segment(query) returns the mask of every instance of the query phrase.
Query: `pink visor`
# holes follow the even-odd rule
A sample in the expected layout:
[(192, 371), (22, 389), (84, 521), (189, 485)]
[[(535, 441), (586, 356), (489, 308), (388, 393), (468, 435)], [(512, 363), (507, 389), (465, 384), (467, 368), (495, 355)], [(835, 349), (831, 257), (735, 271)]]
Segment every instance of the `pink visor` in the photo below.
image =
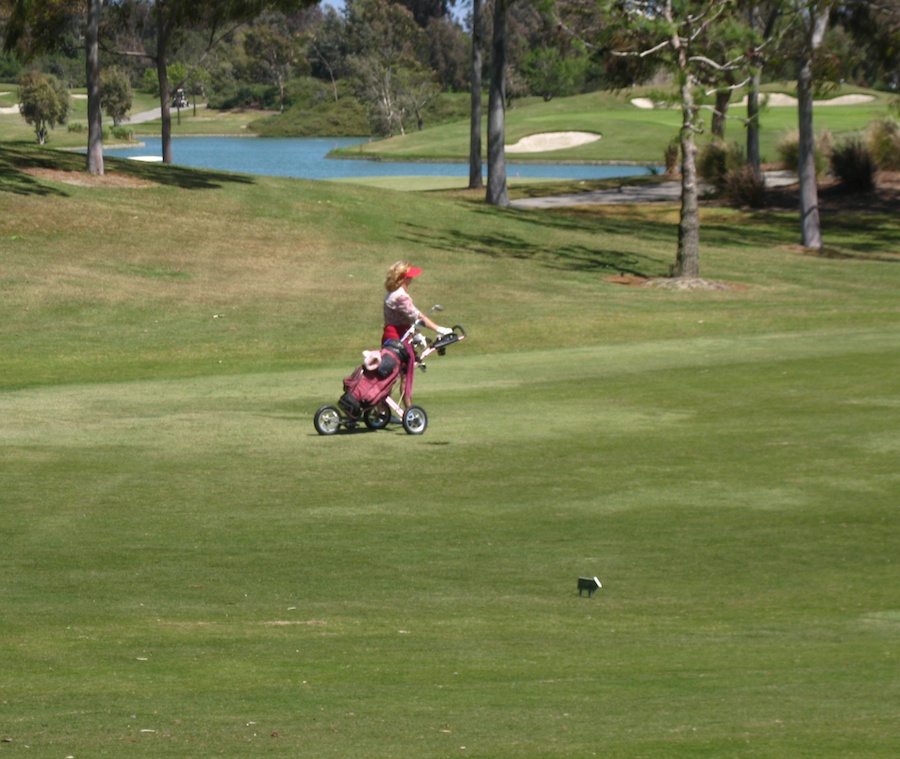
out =
[(405, 278), (413, 278), (417, 277), (423, 273), (423, 269), (416, 267), (410, 267), (405, 274)]

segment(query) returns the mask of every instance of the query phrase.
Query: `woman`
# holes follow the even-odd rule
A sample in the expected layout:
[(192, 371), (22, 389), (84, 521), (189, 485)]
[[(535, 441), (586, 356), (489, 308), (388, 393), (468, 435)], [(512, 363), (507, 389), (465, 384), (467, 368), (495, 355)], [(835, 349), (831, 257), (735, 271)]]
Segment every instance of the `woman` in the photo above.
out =
[(451, 329), (440, 326), (417, 309), (408, 291), (409, 286), (415, 278), (422, 274), (422, 269), (410, 265), (408, 261), (399, 261), (390, 267), (385, 282), (386, 295), (384, 299), (384, 325), (382, 343), (390, 339), (399, 340), (408, 329), (418, 320), (428, 328), (441, 335), (451, 333)]
[[(384, 299), (384, 324), (382, 344), (390, 340), (400, 340), (410, 327), (418, 320), (425, 326), (441, 335), (449, 334), (453, 330), (438, 325), (427, 316), (418, 310), (408, 292), (408, 288), (412, 281), (422, 273), (421, 269), (410, 265), (408, 261), (399, 261), (391, 266), (385, 280), (385, 287), (387, 294)], [(411, 402), (412, 376), (411, 372), (414, 367), (410, 365), (407, 372), (402, 372), (400, 378), (400, 397), (403, 406), (408, 407)]]

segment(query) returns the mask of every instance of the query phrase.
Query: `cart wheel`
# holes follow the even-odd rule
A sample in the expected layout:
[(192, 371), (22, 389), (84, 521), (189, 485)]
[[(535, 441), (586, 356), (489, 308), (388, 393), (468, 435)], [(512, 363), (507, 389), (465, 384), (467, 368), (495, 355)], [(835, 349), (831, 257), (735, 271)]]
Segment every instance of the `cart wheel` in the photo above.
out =
[(332, 435), (338, 432), (342, 420), (340, 412), (338, 408), (332, 405), (325, 405), (318, 409), (314, 418), (314, 425), (317, 432), (321, 435)]
[(364, 415), (364, 420), (365, 424), (369, 429), (374, 430), (384, 429), (389, 424), (391, 416), (390, 409), (385, 406), (377, 406), (367, 410)]
[(402, 420), (403, 426), (405, 430), (408, 434), (417, 435), (423, 434), (427, 427), (428, 422), (426, 413), (420, 406), (410, 406), (404, 413)]

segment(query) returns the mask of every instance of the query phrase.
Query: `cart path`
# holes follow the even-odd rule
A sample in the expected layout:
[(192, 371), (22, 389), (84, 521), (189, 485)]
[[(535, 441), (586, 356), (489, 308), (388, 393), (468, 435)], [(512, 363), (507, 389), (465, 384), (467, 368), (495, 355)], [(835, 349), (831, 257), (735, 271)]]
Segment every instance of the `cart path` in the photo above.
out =
[[(681, 199), (681, 183), (677, 179), (652, 185), (627, 186), (609, 190), (600, 190), (563, 195), (514, 200), (509, 203), (511, 207), (521, 209), (548, 209), (584, 205), (665, 202), (673, 202)], [(796, 173), (791, 171), (765, 172), (766, 185), (770, 187), (794, 185), (798, 180)]]
[[(156, 108), (150, 110), (132, 114), (127, 119), (127, 123), (132, 124), (137, 124), (157, 120), (162, 118), (162, 108)], [(195, 107), (198, 109), (206, 108), (206, 104), (198, 103)], [(194, 109), (194, 105), (191, 105), (187, 108), (183, 108), (182, 110)], [(173, 108), (172, 111), (177, 110)]]

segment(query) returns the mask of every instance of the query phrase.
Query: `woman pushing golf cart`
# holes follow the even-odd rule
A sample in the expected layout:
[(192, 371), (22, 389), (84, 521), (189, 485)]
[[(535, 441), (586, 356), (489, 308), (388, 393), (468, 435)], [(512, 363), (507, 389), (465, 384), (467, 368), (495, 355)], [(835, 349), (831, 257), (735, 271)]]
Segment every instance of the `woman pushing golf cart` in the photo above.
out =
[[(342, 426), (353, 430), (361, 420), (371, 430), (384, 429), (393, 419), (399, 419), (408, 434), (424, 434), (428, 421), (424, 409), (411, 403), (415, 368), (426, 369), (424, 359), (436, 352), (444, 356), (446, 347), (465, 338), (465, 330), (459, 325), (449, 328), (439, 326), (430, 317), (431, 312), (444, 310), (437, 304), (427, 313), (419, 312), (406, 290), (413, 279), (421, 274), (421, 270), (404, 261), (391, 266), (385, 284), (387, 294), (384, 300), (384, 324), (382, 347), (378, 350), (363, 351), (364, 362), (343, 380), (344, 393), (336, 405), (324, 405), (315, 413), (314, 426), (320, 435), (334, 435)], [(402, 405), (391, 397), (391, 392), (400, 379)], [(437, 332), (437, 339), (433, 341), (418, 331), (423, 326)]]
[[(382, 346), (390, 340), (404, 340), (404, 334), (418, 323), (434, 331), (440, 336), (451, 334), (453, 330), (438, 325), (426, 314), (422, 314), (416, 307), (408, 291), (414, 279), (423, 273), (421, 268), (411, 266), (408, 261), (398, 261), (389, 268), (384, 285), (387, 292), (384, 298), (384, 325), (382, 337)], [(400, 393), (404, 406), (410, 406), (410, 399), (407, 394), (405, 376), (400, 374)]]

